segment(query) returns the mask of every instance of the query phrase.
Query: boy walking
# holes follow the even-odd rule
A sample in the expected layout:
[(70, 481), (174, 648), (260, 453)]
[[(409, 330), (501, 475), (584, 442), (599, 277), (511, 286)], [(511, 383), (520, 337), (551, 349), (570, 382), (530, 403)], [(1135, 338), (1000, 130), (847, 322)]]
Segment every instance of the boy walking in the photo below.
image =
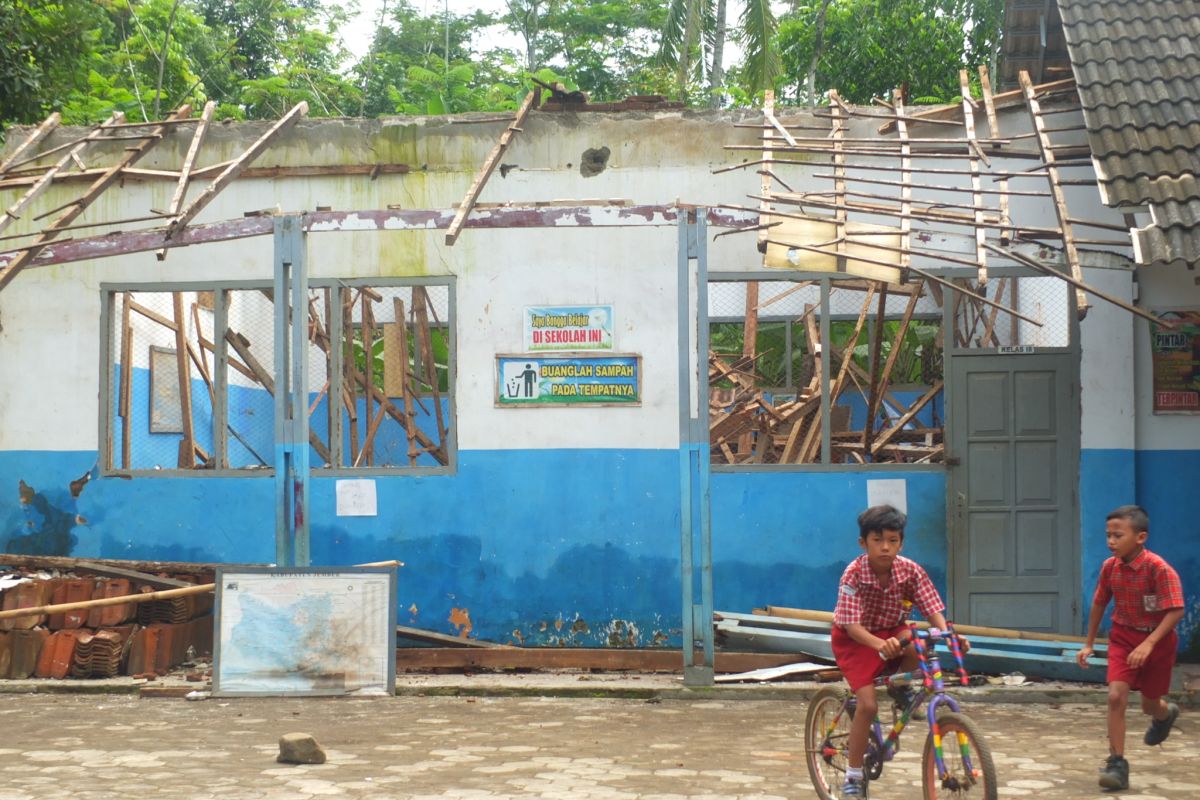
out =
[(1086, 645), (1077, 653), (1077, 663), (1086, 668), (1102, 616), (1111, 598), (1114, 602), (1109, 642), (1106, 680), (1109, 686), (1107, 724), (1110, 754), (1100, 772), (1099, 785), (1107, 789), (1128, 789), (1129, 764), (1124, 756), (1127, 705), (1130, 689), (1141, 691), (1141, 710), (1152, 719), (1143, 741), (1148, 745), (1158, 745), (1168, 737), (1180, 711), (1176, 705), (1163, 699), (1168, 690), (1177, 649), (1176, 625), (1184, 615), (1184, 599), (1178, 574), (1164, 559), (1145, 548), (1149, 527), (1148, 514), (1138, 505), (1123, 505), (1106, 517), (1106, 537), (1111, 556), (1102, 565), (1089, 617)]
[(842, 793), (843, 798), (865, 797), (863, 762), (871, 724), (878, 710), (874, 681), (877, 676), (915, 669), (918, 660), (906, 626), (908, 610), (914, 603), (931, 625), (945, 629), (944, 604), (924, 569), (913, 561), (899, 555), (903, 542), (906, 515), (889, 505), (870, 507), (859, 515), (860, 545), (864, 553), (847, 566), (840, 581), (831, 634), (831, 642), (836, 663), (858, 700), (848, 743), (848, 767)]

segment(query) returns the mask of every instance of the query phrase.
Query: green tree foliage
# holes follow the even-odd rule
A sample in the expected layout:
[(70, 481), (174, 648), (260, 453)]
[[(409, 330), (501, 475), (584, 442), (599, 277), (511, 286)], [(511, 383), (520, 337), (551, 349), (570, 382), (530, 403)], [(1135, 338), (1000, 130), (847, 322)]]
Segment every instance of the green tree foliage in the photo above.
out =
[[(715, 97), (723, 91), (724, 72), (723, 63), (727, 4), (718, 0), (671, 0), (658, 49), (658, 62), (674, 70), (676, 92), (680, 97), (701, 96)], [(745, 54), (744, 65), (737, 71), (743, 92), (753, 95), (773, 85), (780, 72), (781, 64), (778, 50), (777, 23), (769, 0), (746, 0), (733, 35)]]
[(669, 85), (667, 72), (654, 63), (655, 40), (666, 21), (666, 5), (664, 0), (556, 0), (548, 4), (548, 10), (541, 22), (541, 35), (539, 40), (540, 66), (550, 68), (587, 92), (592, 101), (616, 101), (632, 95), (665, 93)]
[[(978, 66), (993, 64), (1003, 10), (1002, 0), (830, 0), (826, 11), (822, 47), (818, 54), (815, 87), (818, 98), (835, 88), (847, 102), (866, 104), (875, 96), (886, 97), (895, 88), (907, 83), (911, 103), (953, 102), (960, 96), (959, 69), (967, 68), (974, 76)], [(805, 87), (813, 55), (821, 0), (807, 0), (780, 21), (778, 38), (783, 67), (777, 88), (781, 94), (798, 102), (807, 102)]]
[[(612, 101), (639, 94), (675, 94), (702, 106), (730, 99), (736, 104), (754, 104), (765, 88), (775, 87), (784, 100), (804, 101), (810, 64), (816, 56), (816, 95), (835, 87), (850, 101), (864, 103), (906, 82), (913, 102), (955, 100), (958, 95), (958, 70), (994, 61), (1002, 0), (795, 0), (778, 26), (769, 0), (752, 0), (731, 6), (728, 0), (507, 0), (500, 16), (477, 11), (455, 15), (436, 2), (426, 14), (414, 0), (388, 0), (376, 25), (369, 52), (356, 63), (340, 39), (355, 0), (0, 0), (0, 124), (36, 123), (57, 109), (68, 123), (94, 123), (119, 110), (132, 119), (160, 118), (182, 103), (217, 102), (219, 117), (274, 118), (304, 100), (312, 116), (455, 113), (514, 109), (532, 86), (530, 76), (584, 90), (594, 102)], [(723, 60), (726, 38), (738, 44), (745, 58), (727, 70)], [(819, 47), (816, 18), (828, 7)], [(742, 8), (726, 32), (726, 13)]]
[(73, 93), (87, 95), (90, 89), (91, 65), (89, 56), (111, 33), (111, 22), (102, 4), (91, 0), (3, 0), (0, 4), (0, 106), (0, 122), (38, 123), (51, 111), (63, 108)]

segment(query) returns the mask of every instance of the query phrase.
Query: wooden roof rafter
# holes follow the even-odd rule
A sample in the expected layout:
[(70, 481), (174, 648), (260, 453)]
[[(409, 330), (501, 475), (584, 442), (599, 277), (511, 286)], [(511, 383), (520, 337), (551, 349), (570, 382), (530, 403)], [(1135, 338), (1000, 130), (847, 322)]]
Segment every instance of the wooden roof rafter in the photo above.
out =
[(22, 156), (28, 151), (34, 148), (60, 124), (61, 116), (58, 112), (54, 112), (43, 121), (13, 152), (10, 156), (0, 164), (0, 177), (1, 179), (12, 165), (19, 162)]
[(530, 113), (540, 102), (541, 94), (541, 87), (537, 86), (527, 94), (514, 119), (506, 128), (478, 171), (445, 235), (445, 243), (452, 247), (460, 234), (466, 220), (472, 211), (484, 186), (515, 135), (522, 130), (522, 126)]
[[(139, 144), (126, 150), (124, 156), (96, 179), (80, 197), (54, 210), (63, 212), (43, 229), (32, 244), (23, 249), (21, 253), (0, 272), (0, 290), (7, 286), (23, 268), (33, 260), (41, 249), (52, 241), (76, 219), (120, 177), (122, 170), (132, 165), (149, 152), (165, 133), (165, 126), (156, 126)], [(189, 104), (183, 104), (168, 120), (176, 121), (190, 117), (192, 108)], [(60, 164), (83, 149), (90, 142), (85, 142), (72, 149)], [(33, 194), (32, 188), (23, 200)], [(118, 114), (114, 114), (111, 120), (116, 120)]]
[[(192, 169), (216, 107), (216, 102), (210, 100), (204, 106), (188, 150), (181, 168), (178, 182), (166, 215), (176, 216), (179, 212), (192, 176)], [(167, 249), (165, 247), (156, 252), (156, 258), (160, 261), (165, 260)]]
[(272, 127), (235, 159), (185, 208), (176, 215), (166, 227), (164, 239), (168, 241), (180, 235), (190, 222), (225, 188), (231, 183), (266, 149), (270, 142), (297, 123), (301, 117), (307, 114), (308, 106), (306, 102), (301, 101), (276, 122)]
[[(55, 164), (48, 169), (22, 196), (0, 216), (0, 232), (7, 228), (12, 222), (20, 218), (23, 211), (50, 186), (54, 176), (73, 163), (73, 156), (86, 149), (88, 145), (104, 136), (115, 125), (125, 120), (123, 112), (114, 112), (106, 122), (100, 124), (80, 140)], [(41, 157), (36, 155), (33, 160)]]

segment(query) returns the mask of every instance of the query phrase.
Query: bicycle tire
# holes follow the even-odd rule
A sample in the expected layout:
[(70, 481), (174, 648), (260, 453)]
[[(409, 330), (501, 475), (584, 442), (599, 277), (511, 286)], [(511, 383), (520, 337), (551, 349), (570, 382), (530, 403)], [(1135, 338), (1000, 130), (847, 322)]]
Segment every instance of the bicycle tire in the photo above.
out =
[[(983, 738), (978, 725), (972, 719), (961, 713), (950, 712), (938, 715), (937, 721), (943, 744), (943, 757), (948, 773), (946, 782), (939, 780), (934, 750), (934, 743), (932, 733), (926, 738), (922, 759), (922, 783), (924, 800), (947, 800), (951, 798), (968, 798), (972, 800), (996, 800), (998, 791), (995, 769), (990, 749)], [(960, 734), (965, 736), (974, 775), (967, 775), (958, 738)]]
[[(837, 687), (825, 687), (817, 692), (809, 702), (806, 716), (804, 737), (805, 761), (813, 786), (820, 800), (837, 800), (846, 769), (851, 717), (849, 713), (842, 713), (848, 695), (845, 690)], [(842, 715), (829, 736), (825, 736), (832, 722), (838, 714)]]

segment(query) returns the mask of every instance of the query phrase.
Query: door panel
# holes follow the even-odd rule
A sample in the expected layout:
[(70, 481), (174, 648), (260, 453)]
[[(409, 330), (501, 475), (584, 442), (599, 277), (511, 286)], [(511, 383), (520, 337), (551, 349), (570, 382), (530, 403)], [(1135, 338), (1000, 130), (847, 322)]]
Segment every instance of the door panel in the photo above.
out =
[(1075, 483), (1078, 475), (1079, 419), (1074, 376), (1078, 357), (1068, 353), (1001, 355), (988, 353), (953, 355), (950, 361), (950, 416), (947, 434), (951, 453), (948, 485), (953, 510), (950, 525), (950, 587), (952, 613), (963, 623), (1051, 632), (1075, 632), (1078, 628), (1078, 576), (1074, 558), (1078, 515)]

